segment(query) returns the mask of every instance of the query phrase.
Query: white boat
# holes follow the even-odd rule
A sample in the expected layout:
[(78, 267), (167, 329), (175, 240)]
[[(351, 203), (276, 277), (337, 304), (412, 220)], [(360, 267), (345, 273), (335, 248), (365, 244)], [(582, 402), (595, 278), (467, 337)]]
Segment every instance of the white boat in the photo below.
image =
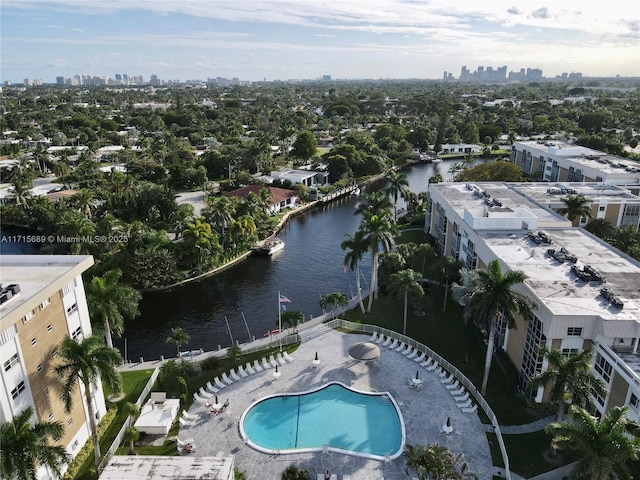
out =
[(279, 239), (275, 239), (266, 243), (259, 248), (258, 251), (261, 255), (266, 255), (270, 256), (279, 251), (283, 249), (285, 245), (283, 241)]
[(361, 193), (359, 188), (357, 188), (351, 192), (351, 195), (357, 196)]

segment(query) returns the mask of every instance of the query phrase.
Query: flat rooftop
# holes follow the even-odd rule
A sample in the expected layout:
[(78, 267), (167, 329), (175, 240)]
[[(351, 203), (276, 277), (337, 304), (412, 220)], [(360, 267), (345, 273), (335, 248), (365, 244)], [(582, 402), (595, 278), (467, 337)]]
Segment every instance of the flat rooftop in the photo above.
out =
[[(538, 220), (538, 224), (562, 227), (572, 225), (568, 220), (538, 203), (524, 196), (513, 188), (514, 184), (493, 182), (489, 183), (477, 182), (470, 182), (466, 183), (441, 183), (429, 186), (430, 191), (435, 190), (447, 201), (460, 217), (464, 219), (464, 210), (470, 210), (481, 209), (487, 206), (486, 198), (492, 200), (497, 199), (501, 204), (501, 208), (520, 209), (525, 209), (532, 213)], [(484, 192), (488, 197), (482, 196), (477, 192)]]
[(615, 185), (598, 183), (559, 182), (549, 183), (531, 182), (533, 183), (513, 183), (507, 184), (516, 191), (542, 204), (559, 203), (569, 194), (575, 194), (582, 195), (587, 198), (593, 203), (608, 202), (640, 203), (640, 197), (634, 195), (624, 188)]
[[(622, 254), (611, 246), (585, 231), (577, 228), (543, 229), (543, 231), (553, 242), (549, 245), (536, 243), (527, 236), (527, 231), (509, 232), (478, 232), (488, 248), (512, 270), (523, 270), (529, 278), (524, 282), (553, 315), (565, 315), (598, 316), (606, 320), (633, 320), (640, 323), (640, 263)], [(582, 281), (570, 270), (573, 264), (582, 270), (587, 264), (604, 276), (605, 282), (601, 284), (591, 281)], [(546, 252), (548, 248), (558, 250), (562, 247), (578, 258), (575, 264), (568, 261), (561, 263)], [(610, 289), (624, 304), (622, 309), (614, 307), (599, 294), (602, 287)]]
[(634, 174), (640, 173), (640, 163), (621, 157), (578, 145), (568, 143), (554, 140), (555, 141), (520, 141), (516, 143), (525, 147), (530, 150), (534, 150), (545, 156), (553, 156), (565, 158), (591, 168), (597, 169), (609, 174), (623, 173)]
[(0, 283), (5, 286), (12, 284), (19, 284), (20, 292), (5, 303), (0, 306), (0, 332), (3, 331), (25, 314), (39, 304), (45, 298), (50, 296), (70, 281), (93, 265), (93, 257), (84, 255), (0, 255)]
[(157, 480), (205, 480), (228, 480), (233, 478), (233, 456), (215, 456), (199, 457), (194, 455), (180, 456), (146, 456), (137, 455), (133, 456), (113, 456), (100, 476), (100, 480), (129, 480), (134, 479)]

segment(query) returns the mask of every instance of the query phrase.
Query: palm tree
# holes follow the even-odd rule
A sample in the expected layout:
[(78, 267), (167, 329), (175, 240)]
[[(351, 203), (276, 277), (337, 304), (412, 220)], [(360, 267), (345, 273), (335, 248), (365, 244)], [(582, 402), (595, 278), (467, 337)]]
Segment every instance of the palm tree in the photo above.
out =
[(34, 413), (32, 407), (28, 407), (13, 417), (11, 422), (4, 423), (0, 428), (0, 466), (2, 479), (11, 480), (36, 480), (38, 467), (43, 466), (51, 470), (57, 478), (62, 478), (61, 465), (71, 461), (71, 457), (63, 446), (54, 443), (61, 439), (64, 433), (64, 426), (59, 422), (33, 422)]
[(93, 400), (94, 393), (92, 385), (96, 384), (101, 381), (115, 393), (120, 393), (122, 383), (120, 375), (114, 366), (122, 361), (120, 354), (117, 350), (103, 345), (103, 339), (97, 335), (77, 341), (67, 336), (60, 344), (55, 352), (55, 356), (60, 359), (60, 363), (54, 368), (58, 378), (62, 381), (61, 390), (61, 397), (68, 413), (72, 409), (74, 392), (79, 384), (83, 387), (85, 397), (86, 417), (90, 424), (93, 442), (96, 468), (99, 464), (101, 457), (96, 417)]
[(180, 346), (187, 344), (190, 340), (190, 335), (184, 330), (181, 327), (171, 328), (171, 335), (165, 339), (165, 343), (170, 344), (174, 344), (177, 349), (177, 357), (180, 357)]
[(123, 407), (123, 411), (128, 417), (128, 426), (125, 431), (125, 440), (130, 442), (129, 455), (136, 455), (135, 448), (135, 442), (139, 440), (140, 436), (140, 433), (138, 429), (134, 427), (134, 423), (137, 418), (140, 414), (140, 407), (134, 403), (130, 402), (126, 402)]
[(410, 470), (415, 471), (416, 475), (419, 480), (462, 480), (466, 478), (478, 478), (475, 473), (468, 471), (468, 466), (464, 459), (463, 454), (455, 454), (446, 447), (435, 443), (425, 446), (413, 446), (409, 444), (405, 445), (405, 449), (404, 453), (407, 459), (405, 470), (408, 476)]
[(404, 297), (403, 335), (406, 335), (407, 327), (407, 321), (408, 299), (409, 294), (419, 297), (424, 296), (424, 290), (420, 282), (421, 278), (420, 274), (411, 269), (405, 269), (391, 275), (390, 280), (390, 289)]
[(231, 363), (235, 363), (242, 353), (242, 349), (239, 345), (234, 343), (235, 344), (230, 345), (227, 350), (227, 357), (233, 362)]
[(131, 320), (140, 314), (138, 306), (142, 297), (139, 291), (120, 282), (123, 273), (119, 269), (109, 270), (103, 277), (94, 276), (86, 288), (86, 293), (88, 306), (91, 318), (102, 320), (107, 346), (113, 349), (112, 332), (119, 337), (124, 332), (124, 318)]
[(624, 227), (617, 228), (613, 236), (609, 239), (609, 243), (623, 252), (637, 259), (640, 258), (640, 233), (637, 232), (634, 225), (628, 225)]
[(348, 238), (341, 243), (341, 249), (347, 250), (343, 261), (343, 265), (345, 270), (348, 268), (356, 273), (356, 286), (359, 304), (363, 314), (365, 313), (365, 309), (362, 298), (360, 271), (360, 263), (364, 254), (368, 249), (369, 245), (364, 231), (358, 230), (353, 235), (349, 234), (344, 235)]
[(454, 284), (453, 296), (466, 308), (471, 317), (489, 328), (489, 334), (482, 385), (480, 394), (485, 395), (493, 355), (497, 323), (501, 317), (508, 321), (508, 328), (516, 328), (515, 318), (519, 313), (528, 320), (536, 306), (528, 296), (513, 290), (514, 286), (523, 283), (527, 277), (523, 271), (510, 271), (503, 275), (499, 260), (492, 260), (486, 270), (475, 270), (471, 272), (462, 272), (462, 285)]
[(456, 275), (460, 268), (460, 262), (456, 261), (452, 256), (443, 255), (438, 258), (438, 266), (443, 279), (444, 279), (445, 283), (443, 308), (443, 312), (447, 311), (446, 310), (447, 300), (449, 289), (449, 282), (452, 276)]
[(386, 216), (390, 215), (390, 209), (392, 204), (387, 194), (384, 190), (378, 190), (370, 194), (363, 194), (359, 203), (355, 210), (355, 214), (360, 214), (364, 217), (372, 215), (382, 216)]
[(188, 224), (183, 232), (184, 245), (188, 250), (190, 255), (195, 257), (198, 270), (202, 270), (202, 263), (206, 256), (211, 254), (213, 249), (217, 247), (217, 240), (211, 231), (211, 225), (205, 221), (203, 217), (201, 217)]
[(296, 330), (298, 325), (304, 322), (304, 315), (302, 312), (295, 310), (287, 310), (281, 312), (278, 320), (277, 321), (293, 329)]
[(591, 397), (594, 393), (602, 396), (606, 394), (605, 386), (601, 380), (593, 375), (591, 365), (593, 354), (592, 350), (584, 350), (568, 357), (564, 355), (558, 349), (550, 349), (543, 345), (539, 350), (541, 355), (547, 358), (548, 364), (547, 369), (533, 378), (529, 384), (532, 389), (551, 384), (550, 395), (551, 401), (556, 403), (556, 421), (561, 423), (564, 412), (565, 405), (569, 400), (574, 404), (581, 406), (592, 407)]
[(404, 196), (404, 192), (409, 185), (407, 174), (403, 173), (398, 173), (394, 170), (392, 170), (387, 177), (388, 185), (385, 191), (392, 196), (394, 200), (394, 221), (397, 221), (397, 203), (399, 195)]
[(387, 215), (365, 214), (360, 227), (365, 232), (367, 240), (369, 244), (369, 250), (372, 254), (372, 271), (370, 287), (370, 293), (367, 311), (371, 312), (372, 302), (375, 295), (376, 299), (378, 286), (377, 282), (378, 270), (378, 259), (381, 245), (384, 252), (391, 250), (395, 245), (394, 233), (396, 232), (395, 224), (392, 224), (387, 217)]
[(232, 222), (237, 208), (237, 197), (209, 197), (207, 201), (208, 205), (206, 209), (206, 218), (215, 226), (224, 234), (224, 229), (228, 227)]
[(614, 236), (616, 231), (615, 227), (611, 223), (604, 219), (592, 219), (584, 228), (594, 235), (606, 241), (608, 239)]
[(576, 225), (577, 225), (576, 220), (580, 220), (581, 217), (591, 218), (591, 200), (580, 194), (576, 195), (569, 195), (562, 199), (564, 206), (558, 209), (558, 213), (566, 217)]
[(345, 294), (341, 292), (335, 292), (327, 294), (321, 296), (320, 305), (323, 311), (325, 311), (326, 307), (330, 305), (333, 307), (331, 309), (332, 313), (332, 318), (335, 318), (335, 309), (340, 306), (347, 305), (349, 300)]
[(634, 424), (627, 416), (628, 407), (614, 407), (599, 420), (580, 407), (572, 405), (569, 410), (569, 420), (562, 422), (554, 422), (545, 428), (546, 433), (552, 435), (554, 446), (560, 450), (565, 450), (575, 453), (578, 457), (577, 464), (569, 476), (569, 480), (578, 479), (603, 480), (610, 479), (631, 479), (631, 463), (640, 459), (640, 441), (628, 432)]
[(95, 193), (93, 191), (86, 188), (83, 188), (72, 196), (71, 199), (73, 203), (82, 214), (87, 218), (91, 218), (91, 213), (95, 205), (96, 199)]

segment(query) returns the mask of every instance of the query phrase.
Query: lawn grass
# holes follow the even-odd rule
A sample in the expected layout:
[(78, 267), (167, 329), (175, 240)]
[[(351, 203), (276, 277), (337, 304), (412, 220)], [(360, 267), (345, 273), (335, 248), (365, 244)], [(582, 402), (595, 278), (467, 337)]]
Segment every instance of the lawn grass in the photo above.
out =
[(508, 454), (511, 470), (525, 478), (529, 478), (557, 468), (563, 465), (568, 464), (576, 460), (569, 455), (558, 454), (556, 458), (551, 461), (546, 455), (550, 447), (551, 437), (541, 430), (532, 433), (511, 435), (503, 434), (503, 438)]

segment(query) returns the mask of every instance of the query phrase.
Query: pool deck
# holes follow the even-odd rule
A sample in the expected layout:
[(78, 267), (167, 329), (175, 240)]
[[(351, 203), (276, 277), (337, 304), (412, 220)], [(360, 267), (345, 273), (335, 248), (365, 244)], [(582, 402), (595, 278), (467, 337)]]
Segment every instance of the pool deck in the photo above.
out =
[[(491, 479), (496, 470), (493, 466), (485, 429), (477, 414), (464, 413), (457, 407), (453, 398), (435, 373), (428, 372), (400, 353), (381, 346), (379, 367), (369, 367), (350, 359), (347, 349), (354, 344), (368, 339), (370, 335), (343, 334), (320, 324), (301, 332), (302, 344), (292, 355), (295, 361), (279, 367), (280, 377), (274, 378), (272, 369), (257, 373), (227, 386), (217, 394), (220, 403), (229, 398), (230, 406), (225, 413), (214, 417), (201, 403), (194, 403), (188, 412), (199, 417), (192, 427), (180, 427), (179, 439), (194, 438), (197, 456), (234, 455), (236, 467), (245, 472), (248, 479), (260, 478), (277, 479), (290, 463), (309, 470), (313, 477), (328, 470), (340, 480), (347, 475), (353, 480), (394, 480), (407, 479), (404, 455), (388, 462), (330, 452), (271, 455), (258, 452), (244, 444), (239, 431), (239, 421), (242, 414), (253, 402), (269, 395), (285, 392), (300, 392), (319, 387), (329, 381), (338, 381), (361, 391), (389, 391), (400, 407), (406, 427), (406, 443), (415, 445), (437, 443), (446, 446), (455, 453), (463, 453), (470, 470), (476, 473), (479, 479)], [(420, 391), (410, 387), (410, 380), (419, 368), (424, 385)], [(447, 417), (451, 418), (455, 433), (445, 436), (439, 432)], [(312, 364), (316, 351), (321, 362), (317, 369)]]

